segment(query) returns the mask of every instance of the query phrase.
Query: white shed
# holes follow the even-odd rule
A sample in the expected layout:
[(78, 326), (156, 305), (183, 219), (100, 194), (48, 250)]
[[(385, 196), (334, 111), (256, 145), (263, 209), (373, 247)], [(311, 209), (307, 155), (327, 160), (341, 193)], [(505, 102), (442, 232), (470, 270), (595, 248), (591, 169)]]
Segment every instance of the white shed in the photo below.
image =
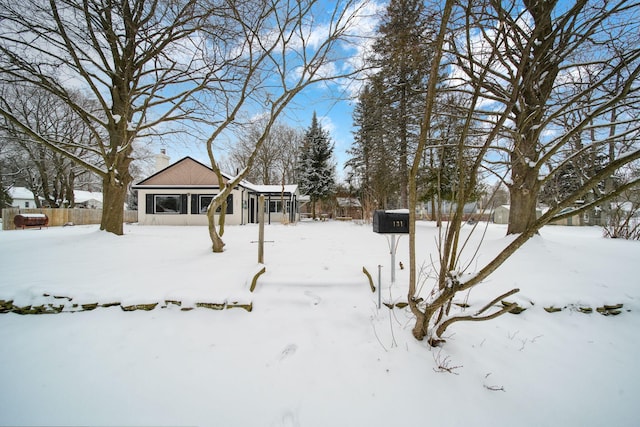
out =
[[(509, 224), (510, 205), (503, 205), (496, 207), (493, 211), (493, 222), (497, 224)], [(537, 208), (536, 211), (536, 217), (540, 217), (542, 214), (542, 210)]]

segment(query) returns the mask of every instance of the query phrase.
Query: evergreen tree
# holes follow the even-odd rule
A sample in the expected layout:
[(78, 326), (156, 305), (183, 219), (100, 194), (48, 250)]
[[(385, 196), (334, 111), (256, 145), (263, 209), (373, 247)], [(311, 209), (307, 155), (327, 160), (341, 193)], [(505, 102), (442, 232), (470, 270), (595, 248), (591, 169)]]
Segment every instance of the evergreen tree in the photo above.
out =
[(465, 145), (461, 148), (459, 142), (464, 132), (465, 119), (464, 112), (466, 105), (464, 97), (447, 94), (438, 100), (438, 112), (432, 115), (431, 136), (431, 142), (425, 156), (428, 160), (422, 168), (419, 176), (421, 184), (420, 195), (421, 200), (431, 202), (433, 212), (435, 212), (434, 204), (443, 201), (457, 201), (460, 189), (465, 188), (465, 202), (474, 200), (478, 197), (480, 190), (477, 185), (472, 188), (467, 188), (468, 178), (473, 178), (471, 168), (477, 154), (473, 147), (474, 137), (468, 135), (465, 139)]
[(328, 133), (319, 125), (315, 111), (314, 113), (311, 125), (305, 134), (302, 144), (299, 163), (299, 183), (301, 193), (309, 196), (312, 204), (312, 215), (315, 220), (316, 217), (316, 202), (326, 198), (335, 192), (335, 166), (332, 162), (333, 148)]
[(369, 63), (378, 70), (368, 81), (365, 90), (360, 94), (359, 106), (354, 117), (354, 123), (359, 129), (356, 133), (353, 149), (348, 153), (353, 156), (348, 164), (355, 175), (360, 175), (360, 182), (367, 185), (372, 200), (377, 208), (408, 208), (408, 161), (414, 154), (424, 107), (428, 71), (431, 58), (432, 27), (430, 18), (422, 2), (418, 0), (391, 0), (381, 21), (379, 36), (374, 44), (374, 54)]
[(388, 6), (379, 29), (380, 35), (374, 45), (375, 58), (373, 62), (379, 69), (379, 77), (383, 82), (385, 106), (383, 122), (386, 129), (388, 150), (395, 154), (396, 163), (395, 184), (399, 194), (398, 207), (408, 208), (408, 160), (414, 153), (424, 106), (428, 72), (430, 61), (431, 30), (423, 2), (419, 0), (391, 0)]
[(373, 76), (365, 86), (360, 95), (353, 114), (354, 126), (358, 129), (354, 134), (354, 142), (348, 153), (351, 157), (345, 164), (350, 168), (350, 175), (357, 183), (363, 199), (367, 205), (385, 209), (398, 204), (398, 187), (397, 180), (393, 179), (397, 170), (397, 155), (393, 153), (385, 135), (385, 128), (381, 124), (383, 110), (380, 106), (384, 103), (380, 77)]

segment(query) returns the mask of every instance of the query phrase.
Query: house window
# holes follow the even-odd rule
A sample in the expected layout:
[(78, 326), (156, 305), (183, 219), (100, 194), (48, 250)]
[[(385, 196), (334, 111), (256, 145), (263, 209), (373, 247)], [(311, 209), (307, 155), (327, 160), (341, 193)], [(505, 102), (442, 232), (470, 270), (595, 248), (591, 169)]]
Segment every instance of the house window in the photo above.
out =
[[(206, 214), (208, 207), (213, 199), (217, 195), (213, 194), (208, 194), (204, 195), (192, 195), (192, 201), (191, 214)], [(231, 193), (227, 198), (227, 205), (226, 214), (233, 214), (233, 196)], [(218, 214), (221, 210), (221, 207), (218, 207), (216, 211)]]
[(201, 214), (206, 214), (208, 207), (210, 204), (214, 196), (210, 195), (199, 195), (199, 205), (198, 203), (199, 208), (198, 213)]
[(274, 213), (275, 212), (282, 212), (281, 205), (282, 207), (281, 202), (280, 200), (270, 200), (269, 203), (268, 212)]
[[(265, 212), (277, 213), (281, 213), (283, 212), (282, 207), (282, 200), (270, 200), (268, 206), (268, 212), (265, 208)], [(286, 208), (286, 212), (290, 212), (290, 202), (288, 199), (285, 203)]]
[(154, 200), (154, 213), (159, 214), (180, 214), (182, 211), (182, 199), (180, 195), (155, 195)]
[(29, 208), (29, 201), (25, 201), (25, 208)]

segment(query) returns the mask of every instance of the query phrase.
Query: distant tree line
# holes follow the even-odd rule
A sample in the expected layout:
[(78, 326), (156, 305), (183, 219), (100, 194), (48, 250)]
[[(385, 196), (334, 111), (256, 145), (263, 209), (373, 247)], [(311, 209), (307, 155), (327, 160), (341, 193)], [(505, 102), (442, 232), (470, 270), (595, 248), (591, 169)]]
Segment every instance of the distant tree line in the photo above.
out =
[[(51, 172), (42, 167), (37, 179), (27, 176), (23, 180), (44, 193), (47, 200), (71, 200), (69, 189), (85, 170), (100, 181), (104, 199), (101, 229), (119, 235), (123, 234), (123, 209), (135, 172), (136, 149), (153, 141), (180, 140), (205, 145), (211, 168), (218, 174), (222, 187), (208, 210), (209, 228), (213, 252), (221, 252), (223, 247), (224, 214), (217, 225), (214, 213), (225, 201), (232, 188), (249, 173), (279, 117), (296, 96), (309, 86), (321, 82), (326, 85), (337, 79), (350, 77), (359, 71), (355, 66), (332, 66), (354, 50), (350, 44), (365, 3), (349, 0), (332, 5), (333, 11), (327, 14), (327, 4), (318, 0), (289, 1), (179, 0), (169, 2), (158, 0), (110, 1), (53, 0), (45, 4), (38, 0), (15, 2), (0, 0), (0, 20), (3, 24), (0, 41), (0, 126), (13, 144), (39, 145), (28, 155), (31, 163), (46, 157), (52, 162), (64, 158), (64, 172)], [(257, 114), (265, 118), (242, 167), (232, 182), (223, 182), (219, 165), (218, 142), (243, 132)], [(37, 105), (32, 95), (37, 92), (52, 101), (49, 105)], [(38, 113), (41, 107), (57, 109), (50, 120)], [(283, 165), (277, 175), (292, 173), (292, 165)], [(63, 118), (58, 129), (50, 126), (55, 118)], [(1, 173), (5, 178), (9, 172), (3, 164)], [(43, 146), (47, 155), (37, 152)], [(268, 181), (276, 176), (262, 176)]]
[[(383, 16), (369, 61), (372, 69), (358, 97), (354, 115), (356, 130), (347, 167), (361, 194), (375, 208), (409, 207), (407, 192), (410, 178), (415, 181), (418, 203), (429, 203), (433, 214), (441, 201), (455, 201), (464, 188), (464, 201), (483, 200), (482, 206), (493, 206), (498, 199), (493, 190), (508, 189), (511, 211), (509, 233), (520, 233), (536, 221), (536, 207), (540, 203), (553, 207), (569, 202), (584, 212), (610, 209), (605, 199), (616, 197), (614, 193), (634, 184), (635, 163), (621, 159), (638, 148), (637, 35), (628, 19), (618, 20), (624, 12), (636, 17), (638, 6), (624, 0), (607, 7), (584, 0), (571, 7), (545, 2), (514, 1), (501, 4), (456, 2), (451, 27), (447, 30), (444, 57), (438, 68), (434, 106), (427, 125), (423, 114), (427, 99), (427, 87), (440, 11), (417, 0), (391, 0)], [(409, 178), (411, 162), (416, 163), (415, 177)], [(605, 22), (614, 22), (605, 31), (596, 25)], [(419, 137), (426, 139), (422, 150), (417, 149)]]

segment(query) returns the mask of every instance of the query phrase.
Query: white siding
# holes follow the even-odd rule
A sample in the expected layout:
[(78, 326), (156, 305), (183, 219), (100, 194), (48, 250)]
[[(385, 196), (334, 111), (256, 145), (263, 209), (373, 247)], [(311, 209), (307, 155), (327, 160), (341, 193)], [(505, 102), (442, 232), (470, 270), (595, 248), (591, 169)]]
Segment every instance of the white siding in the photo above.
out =
[[(206, 195), (217, 194), (218, 190), (183, 190), (161, 189), (140, 189), (138, 192), (138, 223), (144, 225), (187, 225), (206, 226), (208, 222), (206, 214), (192, 214), (192, 195)], [(186, 200), (187, 202), (186, 213), (182, 214), (177, 213), (151, 214), (146, 213), (147, 209), (146, 203), (148, 194), (159, 195), (187, 195)], [(233, 214), (226, 214), (225, 220), (225, 224), (232, 225), (239, 225), (247, 222), (246, 218), (247, 214), (246, 209), (243, 209), (242, 197), (244, 192), (240, 190), (233, 190)]]

